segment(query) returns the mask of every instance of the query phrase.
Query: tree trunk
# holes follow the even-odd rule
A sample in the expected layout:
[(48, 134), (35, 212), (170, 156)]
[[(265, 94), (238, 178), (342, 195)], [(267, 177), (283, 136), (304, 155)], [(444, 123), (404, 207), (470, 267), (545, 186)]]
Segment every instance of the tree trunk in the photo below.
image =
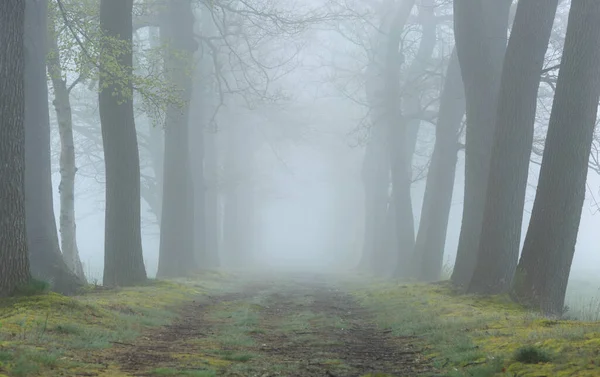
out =
[(389, 160), (383, 124), (372, 124), (370, 135), (363, 163), (362, 176), (365, 198), (365, 224), (362, 257), (360, 264), (361, 268), (376, 274), (382, 273), (382, 267), (386, 265), (387, 254), (384, 242), (385, 236), (386, 214), (389, 197)]
[(500, 73), (502, 68), (503, 53), (505, 49), (510, 0), (484, 0), (475, 2), (454, 1), (454, 28), (457, 52), (465, 89), (467, 122), (466, 131), (465, 162), (465, 190), (462, 223), (456, 260), (452, 280), (455, 285), (464, 286), (471, 280), (476, 261), (483, 215), (495, 121)]
[(535, 200), (521, 258), (516, 272), (513, 294), (519, 301), (551, 315), (562, 314), (566, 289), (571, 267), (585, 193), (588, 163), (600, 94), (600, 69), (598, 65), (600, 58), (600, 2), (593, 0), (572, 0), (560, 69), (547, 134)]
[(535, 117), (540, 76), (559, 0), (531, 0), (519, 3), (506, 53), (500, 87), (500, 91), (485, 208), (479, 245), (477, 265), (468, 290), (473, 293), (496, 294), (507, 292), (510, 287), (518, 259), (521, 236), (521, 229), (534, 129)]
[(47, 27), (48, 3), (44, 0), (26, 0), (25, 7), (25, 108), (25, 203), (28, 248), (32, 275), (37, 279), (50, 282), (53, 290), (65, 294), (74, 293), (85, 281), (72, 273), (65, 263), (60, 250), (53, 205), (51, 170), (50, 134), (46, 64), (48, 31)]
[(132, 14), (133, 0), (100, 0), (100, 27), (104, 34), (102, 42), (102, 58), (100, 62), (99, 101), (99, 109), (104, 150), (106, 186), (104, 285), (111, 286), (128, 286), (146, 281), (146, 273), (143, 258), (141, 238), (140, 189), (140, 167), (138, 145), (134, 119), (132, 77)]
[(65, 262), (71, 271), (77, 275), (80, 279), (85, 280), (85, 276), (79, 254), (76, 238), (75, 199), (75, 177), (77, 169), (75, 163), (75, 149), (73, 136), (72, 115), (69, 90), (66, 81), (63, 77), (57, 40), (58, 36), (54, 27), (55, 17), (53, 16), (48, 19), (49, 23), (48, 33), (49, 53), (47, 61), (48, 70), (53, 86), (54, 98), (53, 103), (57, 116), (61, 146), (60, 161), (60, 167), (61, 181), (59, 185), (60, 201), (60, 218), (61, 248)]
[[(401, 92), (405, 93), (402, 98), (404, 107), (404, 112), (410, 116), (417, 114), (421, 111), (421, 100), (423, 91), (422, 86), (418, 84), (422, 81), (422, 76), (426, 71), (436, 44), (436, 31), (435, 8), (433, 0), (422, 0), (419, 8), (419, 17), (422, 28), (422, 35), (420, 41), (419, 48), (415, 57), (410, 66), (408, 67), (404, 86)], [(405, 127), (405, 133), (406, 145), (404, 153), (408, 167), (408, 177), (410, 181), (407, 188), (410, 194), (412, 183), (412, 163), (417, 141), (417, 137), (421, 122), (418, 118), (406, 119), (401, 127)], [(413, 231), (411, 236), (413, 249), (403, 257), (397, 259), (396, 276), (412, 277), (416, 274), (413, 269), (415, 255), (414, 252), (414, 218), (411, 223), (413, 228)], [(412, 200), (409, 208), (411, 218), (413, 218)]]
[(175, 277), (189, 275), (197, 270), (197, 260), (194, 250), (194, 206), (193, 187), (190, 166), (189, 135), (188, 131), (189, 121), (189, 107), (192, 91), (192, 82), (189, 70), (193, 63), (193, 55), (197, 47), (194, 37), (194, 19), (190, 0), (172, 0), (167, 5), (161, 27), (161, 38), (168, 46), (165, 62), (166, 75), (170, 83), (177, 88), (182, 106), (171, 105), (167, 108), (165, 131), (164, 179), (159, 264), (157, 277)]
[[(154, 189), (150, 196), (152, 204), (149, 204), (155, 216), (160, 230), (160, 225), (162, 214), (162, 202), (163, 196), (162, 194), (164, 182), (163, 178), (164, 156), (164, 137), (165, 133), (163, 127), (159, 127), (153, 122), (148, 122), (148, 146), (150, 154), (152, 166), (155, 178), (155, 182)], [(156, 27), (148, 30), (150, 43), (151, 48), (159, 48), (161, 44), (159, 32)]]
[[(221, 233), (219, 203), (219, 155), (217, 147), (218, 133), (214, 119), (219, 100), (216, 95), (218, 92), (216, 68), (213, 59), (214, 50), (209, 53), (209, 44), (202, 48), (203, 53), (200, 62), (202, 73), (202, 83), (200, 88), (201, 96), (199, 105), (202, 112), (202, 125), (204, 144), (204, 200), (205, 214), (203, 218), (205, 226), (205, 244), (207, 255), (207, 267), (218, 267), (220, 263), (220, 245)], [(199, 30), (200, 34), (208, 37), (218, 35), (219, 32), (214, 20), (212, 10), (205, 4), (200, 10), (200, 25)]]
[[(405, 82), (402, 91), (405, 94), (402, 96), (404, 112), (409, 116), (417, 115), (421, 111), (424, 77), (431, 62), (433, 53), (437, 42), (436, 34), (437, 24), (435, 14), (435, 0), (421, 0), (419, 7), (419, 23), (421, 24), (422, 32), (418, 50), (413, 60), (407, 69)], [(407, 119), (406, 125), (407, 133), (407, 141), (406, 154), (408, 159), (411, 164), (415, 153), (419, 129), (422, 121), (419, 118)]]
[(411, 196), (412, 172), (410, 161), (406, 153), (407, 137), (407, 130), (405, 121), (402, 117), (399, 72), (403, 60), (399, 50), (401, 35), (415, 1), (403, 2), (395, 14), (387, 36), (386, 50), (384, 71), (385, 75), (384, 96), (383, 100), (384, 108), (384, 118), (389, 144), (388, 150), (389, 154), (392, 186), (391, 201), (392, 208), (394, 212), (395, 226), (397, 265), (394, 275), (397, 277), (405, 275), (407, 269), (402, 266), (407, 266), (414, 249), (415, 235)]
[(2, 50), (0, 57), (0, 80), (2, 87), (0, 91), (0, 158), (0, 217), (0, 296), (11, 295), (19, 285), (27, 282), (29, 278), (29, 264), (26, 231), (24, 179), (25, 165), (25, 126), (24, 122), (25, 106), (24, 87), (25, 71), (24, 46), (25, 0), (5, 0), (0, 3), (0, 46)]
[(444, 86), (440, 98), (439, 112), (436, 130), (436, 138), (428, 174), (415, 248), (415, 268), (420, 281), (434, 281), (439, 280), (443, 264), (444, 249), (453, 192), (457, 159), (459, 131), (465, 110), (465, 103), (464, 88), (456, 50), (454, 49), (451, 56), (447, 70)]

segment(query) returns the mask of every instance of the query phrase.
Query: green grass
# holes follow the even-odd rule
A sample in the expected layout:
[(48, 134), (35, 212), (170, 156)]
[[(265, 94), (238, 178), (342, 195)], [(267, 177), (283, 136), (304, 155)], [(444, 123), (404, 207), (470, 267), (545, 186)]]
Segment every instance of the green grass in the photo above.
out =
[[(143, 332), (169, 323), (177, 317), (179, 305), (205, 294), (206, 289), (194, 286), (200, 284), (216, 291), (222, 283), (207, 275), (203, 281), (201, 276), (193, 283), (183, 282), (149, 281), (142, 286), (124, 289), (106, 290), (91, 286), (86, 288), (81, 296), (67, 297), (47, 291), (44, 284), (34, 282), (23, 288), (19, 296), (0, 300), (0, 375), (19, 376), (42, 376), (76, 375), (81, 372), (100, 372), (104, 366), (80, 361), (91, 354), (104, 352), (116, 342), (133, 342)], [(193, 374), (202, 376), (211, 374)]]
[(538, 347), (530, 345), (519, 348), (516, 350), (514, 356), (514, 360), (526, 364), (534, 364), (550, 362), (552, 358), (548, 351)]
[(354, 295), (364, 306), (370, 308), (375, 314), (379, 325), (392, 331), (397, 336), (411, 337), (413, 344), (423, 348), (423, 352), (440, 374), (455, 377), (477, 376), (482, 377), (529, 377), (540, 376), (575, 377), (590, 377), (600, 375), (600, 322), (563, 321), (549, 320), (527, 311), (504, 296), (484, 297), (456, 294), (445, 284), (406, 284), (381, 283), (355, 288)]
[(213, 370), (182, 370), (170, 368), (158, 368), (151, 371), (150, 372), (151, 375), (156, 376), (183, 377), (214, 377), (217, 373)]

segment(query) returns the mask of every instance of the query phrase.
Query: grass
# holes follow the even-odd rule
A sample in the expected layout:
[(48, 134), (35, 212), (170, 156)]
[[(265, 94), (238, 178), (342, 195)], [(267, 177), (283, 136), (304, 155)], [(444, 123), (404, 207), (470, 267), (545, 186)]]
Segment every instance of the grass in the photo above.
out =
[(151, 375), (156, 376), (182, 377), (214, 377), (217, 373), (213, 370), (181, 370), (170, 368), (157, 368), (150, 372)]
[(563, 320), (549, 320), (526, 311), (503, 296), (495, 297), (484, 297), (457, 295), (447, 286), (440, 284), (421, 285), (417, 284), (378, 283), (354, 290), (354, 295), (361, 303), (375, 312), (378, 324), (382, 327), (392, 330), (395, 335), (411, 337), (424, 348), (424, 353), (438, 370), (452, 377), (472, 376), (487, 377), (493, 376), (520, 377), (549, 376), (573, 376), (588, 377), (600, 375), (600, 323)]
[[(219, 284), (217, 275), (206, 274), (193, 281), (166, 282), (162, 281), (149, 281), (145, 286), (123, 289), (107, 290), (89, 286), (81, 296), (67, 297), (47, 291), (45, 284), (38, 282), (22, 287), (19, 296), (0, 301), (0, 376), (7, 375), (13, 377), (75, 375), (94, 372), (101, 373), (115, 367), (96, 364), (89, 355), (100, 354), (117, 342), (131, 342), (144, 331), (170, 323), (176, 316), (180, 305), (204, 294), (210, 289), (215, 289)], [(205, 371), (200, 374), (181, 373), (172, 375), (193, 376), (210, 376)], [(111, 375), (121, 375), (116, 372)]]

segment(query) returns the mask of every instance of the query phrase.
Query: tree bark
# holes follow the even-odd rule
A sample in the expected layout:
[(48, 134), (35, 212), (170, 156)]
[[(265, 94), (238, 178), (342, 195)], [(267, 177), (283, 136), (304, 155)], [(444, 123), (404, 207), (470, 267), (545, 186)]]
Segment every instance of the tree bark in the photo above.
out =
[(466, 131), (465, 162), (465, 187), (462, 223), (456, 260), (451, 282), (458, 286), (467, 286), (472, 276), (476, 261), (484, 209), (491, 150), (493, 140), (499, 82), (506, 41), (509, 9), (512, 0), (483, 0), (475, 2), (454, 1), (454, 27), (456, 47), (465, 89), (467, 122)]
[(140, 188), (140, 164), (137, 138), (134, 120), (132, 74), (132, 14), (133, 0), (100, 0), (100, 26), (103, 33), (99, 86), (101, 90), (99, 94), (99, 109), (104, 150), (106, 186), (104, 286), (130, 286), (147, 280), (143, 257), (141, 239)]
[(189, 71), (193, 65), (193, 55), (197, 48), (197, 44), (194, 39), (194, 19), (190, 0), (172, 0), (167, 5), (161, 25), (161, 39), (168, 45), (165, 60), (165, 71), (169, 82), (177, 88), (182, 106), (170, 105), (167, 110), (165, 128), (164, 180), (159, 263), (157, 277), (173, 277), (186, 276), (196, 271), (198, 266), (194, 248), (194, 196), (190, 165), (189, 134), (189, 115), (192, 90), (192, 79)]
[(443, 264), (444, 249), (454, 185), (457, 159), (459, 131), (465, 110), (465, 101), (464, 88), (456, 50), (454, 49), (451, 56), (447, 70), (444, 86), (441, 93), (435, 143), (427, 178), (420, 220), (415, 248), (415, 269), (420, 281), (434, 281), (439, 280)]
[(44, 0), (25, 0), (25, 7), (25, 93), (25, 203), (28, 249), (32, 276), (37, 279), (50, 282), (53, 290), (65, 294), (75, 293), (85, 281), (70, 271), (61, 254), (53, 205), (51, 169), (50, 133), (46, 63), (48, 35), (47, 23), (48, 15), (48, 2)]
[(585, 193), (588, 163), (600, 96), (600, 69), (598, 65), (600, 58), (600, 2), (593, 0), (572, 0), (560, 69), (547, 134), (535, 200), (521, 258), (518, 265), (512, 295), (521, 302), (550, 315), (562, 315), (566, 289), (571, 267)]
[(0, 57), (0, 80), (1, 84), (0, 97), (0, 163), (0, 222), (0, 296), (11, 295), (18, 286), (27, 282), (30, 276), (26, 231), (24, 179), (25, 167), (25, 126), (24, 122), (25, 106), (24, 88), (25, 70), (24, 42), (25, 0), (7, 0), (0, 3), (0, 46), (2, 50)]
[(521, 236), (521, 229), (526, 191), (530, 157), (532, 148), (537, 98), (541, 72), (559, 0), (532, 0), (519, 3), (505, 57), (500, 87), (500, 91), (485, 208), (479, 245), (478, 257), (475, 271), (468, 290), (473, 293), (496, 294), (507, 292), (512, 282), (518, 259)]
[(73, 135), (73, 124), (69, 90), (66, 81), (63, 77), (57, 40), (58, 36), (55, 29), (55, 17), (49, 17), (48, 37), (49, 51), (47, 62), (48, 72), (52, 81), (54, 96), (53, 104), (56, 112), (61, 145), (60, 162), (60, 169), (61, 181), (59, 185), (60, 201), (60, 215), (59, 219), (61, 238), (61, 248), (65, 262), (71, 271), (77, 275), (80, 279), (85, 280), (85, 276), (79, 254), (76, 238), (75, 199), (75, 180), (76, 172), (75, 149)]

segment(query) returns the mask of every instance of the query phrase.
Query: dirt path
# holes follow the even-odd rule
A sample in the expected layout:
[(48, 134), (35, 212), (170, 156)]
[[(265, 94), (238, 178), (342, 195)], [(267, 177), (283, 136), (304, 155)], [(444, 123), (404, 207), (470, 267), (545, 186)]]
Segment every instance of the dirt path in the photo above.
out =
[(351, 296), (325, 282), (311, 278), (305, 279), (265, 281), (248, 283), (241, 291), (193, 303), (182, 310), (181, 319), (157, 332), (142, 337), (134, 344), (117, 344), (112, 358), (126, 374), (136, 376), (231, 376), (348, 377), (369, 375), (378, 376), (423, 376), (429, 369), (409, 339), (395, 338), (389, 332), (381, 331), (372, 323), (370, 314), (355, 303)]

